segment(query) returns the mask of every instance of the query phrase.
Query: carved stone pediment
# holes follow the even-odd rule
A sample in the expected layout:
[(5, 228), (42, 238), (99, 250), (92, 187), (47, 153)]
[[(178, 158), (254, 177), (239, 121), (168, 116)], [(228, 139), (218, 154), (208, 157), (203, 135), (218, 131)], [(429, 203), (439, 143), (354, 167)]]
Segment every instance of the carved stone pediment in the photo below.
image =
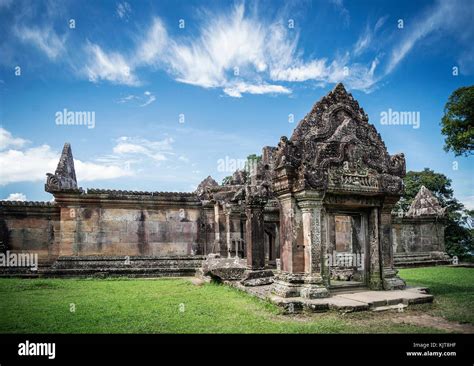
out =
[(215, 187), (218, 187), (220, 185), (210, 176), (209, 176), (203, 180), (198, 186), (195, 192), (198, 197), (203, 200), (208, 200), (210, 199), (212, 195), (211, 193), (211, 189)]
[(333, 91), (316, 103), (313, 108), (297, 126), (290, 139), (282, 137), (275, 153), (276, 170), (274, 180), (281, 185), (283, 171), (291, 167), (295, 173), (295, 182), (286, 184), (293, 186), (293, 190), (297, 191), (306, 189), (323, 190), (343, 190), (366, 192), (378, 192), (396, 195), (402, 193), (403, 189), (402, 178), (405, 174), (405, 160), (403, 154), (389, 155), (383, 141), (373, 125), (369, 124), (367, 115), (352, 96), (347, 92), (342, 84), (338, 84)]

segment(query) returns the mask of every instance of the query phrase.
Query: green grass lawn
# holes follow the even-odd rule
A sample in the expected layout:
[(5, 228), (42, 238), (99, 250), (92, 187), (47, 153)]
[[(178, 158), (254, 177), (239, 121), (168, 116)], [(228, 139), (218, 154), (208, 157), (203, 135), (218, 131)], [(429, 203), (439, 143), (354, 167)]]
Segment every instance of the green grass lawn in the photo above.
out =
[(440, 316), (452, 321), (464, 323), (474, 324), (474, 268), (448, 267), (428, 267), (426, 268), (406, 269), (400, 270), (400, 276), (406, 280), (408, 285), (413, 286), (426, 286), (435, 297), (433, 305), (425, 306), (428, 313), (435, 316)]
[[(277, 307), (229, 287), (215, 284), (195, 285), (188, 279), (173, 279), (0, 279), (0, 333), (7, 333), (301, 333), (342, 333), (435, 332), (435, 329), (391, 322), (386, 315), (370, 312), (355, 314), (328, 313), (290, 316), (282, 315)], [(430, 286), (437, 299), (434, 305), (423, 306), (422, 310), (445, 316), (449, 319), (472, 322), (474, 283), (474, 270), (463, 268), (437, 268), (402, 270), (402, 275), (412, 284)]]

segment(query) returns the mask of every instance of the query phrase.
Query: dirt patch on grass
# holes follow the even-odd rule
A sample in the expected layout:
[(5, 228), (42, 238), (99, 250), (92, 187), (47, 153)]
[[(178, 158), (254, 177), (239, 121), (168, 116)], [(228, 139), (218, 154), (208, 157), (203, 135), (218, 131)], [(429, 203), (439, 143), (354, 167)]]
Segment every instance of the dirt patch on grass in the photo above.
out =
[(391, 320), (396, 323), (401, 323), (414, 325), (424, 327), (429, 327), (443, 330), (448, 332), (459, 333), (467, 333), (474, 334), (474, 326), (469, 324), (463, 324), (452, 322), (440, 317), (435, 317), (430, 315), (424, 314), (417, 315), (407, 315), (395, 317)]

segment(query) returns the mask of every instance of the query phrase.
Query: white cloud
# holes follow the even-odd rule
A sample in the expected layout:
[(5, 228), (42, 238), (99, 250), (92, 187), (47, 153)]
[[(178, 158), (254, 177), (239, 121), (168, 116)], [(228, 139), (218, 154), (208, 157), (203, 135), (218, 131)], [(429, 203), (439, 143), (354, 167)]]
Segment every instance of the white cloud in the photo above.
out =
[[(58, 163), (60, 155), (60, 151), (53, 151), (50, 146), (45, 144), (45, 145), (38, 146), (20, 150), (18, 145), (16, 149), (11, 149), (0, 151), (0, 165), (2, 172), (0, 175), (0, 186), (20, 182), (27, 182), (42, 181), (46, 179), (46, 172), (54, 172)], [(112, 179), (125, 176), (131, 176), (133, 172), (119, 164), (104, 164), (93, 162), (85, 162), (74, 159), (77, 176), (79, 182)]]
[[(315, 58), (305, 61), (297, 47), (299, 35), (296, 31), (289, 32), (285, 24), (259, 19), (254, 15), (245, 15), (244, 4), (237, 4), (231, 13), (221, 14), (210, 14), (203, 23), (197, 36), (190, 39), (177, 41), (169, 36), (161, 20), (155, 18), (143, 39), (137, 47), (135, 65), (152, 65), (163, 68), (174, 76), (177, 81), (206, 88), (222, 88), (225, 94), (238, 98), (245, 94), (291, 94), (289, 87), (268, 82), (295, 82), (316, 81), (321, 84), (345, 81), (349, 87), (369, 92), (377, 80), (374, 75), (378, 59), (366, 66), (358, 63), (351, 63), (349, 53), (330, 62), (325, 58)], [(379, 20), (373, 29), (380, 28), (384, 20)], [(343, 8), (342, 3), (335, 4)]]
[(135, 62), (139, 65), (148, 65), (157, 63), (159, 59), (160, 54), (166, 51), (165, 47), (166, 47), (169, 41), (167, 32), (162, 22), (159, 18), (154, 18), (151, 26), (148, 30), (145, 36), (139, 43), (135, 52), (136, 53)]
[(377, 32), (385, 23), (389, 16), (379, 17), (374, 26), (372, 30), (368, 24), (363, 33), (359, 37), (354, 47), (353, 52), (355, 56), (359, 56), (372, 46), (372, 43)]
[(66, 36), (59, 36), (50, 26), (42, 28), (36, 27), (31, 28), (24, 26), (19, 26), (15, 28), (15, 35), (23, 42), (32, 44), (46, 54), (49, 59), (54, 60), (56, 59), (65, 52), (65, 48)]
[(129, 17), (131, 12), (131, 8), (130, 4), (125, 1), (124, 1), (117, 3), (116, 12), (117, 14), (120, 19), (123, 19), (127, 21)]
[(285, 69), (276, 69), (272, 70), (272, 76), (273, 80), (287, 81), (292, 82), (299, 82), (313, 79), (314, 80), (323, 80), (327, 78), (329, 74), (329, 70), (326, 64), (325, 58), (320, 60), (316, 60), (303, 64), (296, 66), (292, 66)]
[(122, 84), (132, 86), (136, 86), (140, 84), (133, 72), (132, 68), (120, 53), (107, 53), (98, 45), (88, 42), (85, 47), (86, 54), (88, 59), (83, 71), (87, 76), (89, 80), (95, 83), (101, 80), (106, 80), (116, 84)]
[(117, 143), (113, 149), (113, 153), (118, 155), (123, 158), (129, 156), (144, 156), (158, 162), (167, 160), (166, 155), (171, 153), (174, 140), (172, 138), (168, 137), (162, 140), (156, 141), (152, 141), (141, 138), (123, 136), (118, 139)]
[(228, 95), (232, 97), (241, 97), (242, 93), (257, 94), (265, 94), (269, 93), (280, 94), (288, 94), (292, 91), (280, 85), (258, 84), (249, 84), (242, 82), (240, 82), (233, 85), (224, 88), (224, 92)]
[(147, 98), (147, 99), (144, 103), (140, 105), (140, 107), (144, 107), (152, 103), (156, 100), (156, 98), (151, 92), (147, 91), (145, 91), (144, 94)]
[(140, 107), (145, 107), (156, 101), (156, 96), (155, 96), (149, 91), (144, 91), (143, 96), (139, 95), (135, 95), (131, 94), (121, 98), (116, 103), (123, 104), (130, 102), (134, 102), (139, 104), (136, 104)]
[(415, 19), (412, 20), (413, 25), (409, 27), (405, 21), (405, 27), (402, 31), (407, 33), (398, 44), (393, 49), (387, 64), (386, 70), (386, 74), (391, 73), (397, 66), (411, 51), (421, 40), (432, 34), (436, 33), (444, 35), (448, 33), (452, 33), (456, 41), (465, 43), (465, 49), (472, 49), (472, 45), (474, 34), (474, 30), (472, 26), (472, 18), (474, 15), (474, 6), (466, 6), (465, 2), (461, 1), (438, 1), (429, 11)]
[(27, 199), (26, 195), (22, 193), (11, 193), (8, 197), (3, 200), (10, 201), (26, 201)]
[[(177, 81), (206, 88), (218, 88), (231, 97), (240, 97), (244, 94), (291, 93), (291, 86), (282, 83), (307, 83), (317, 86), (343, 81), (348, 88), (370, 92), (376, 88), (377, 83), (393, 71), (422, 39), (441, 30), (438, 35), (451, 34), (456, 36), (455, 41), (462, 45), (458, 60), (462, 70), (471, 70), (474, 53), (470, 51), (474, 32), (470, 22), (474, 12), (474, 7), (468, 7), (461, 1), (455, 0), (451, 2), (436, 2), (427, 12), (417, 15), (419, 19), (405, 19), (405, 28), (401, 30), (392, 27), (390, 34), (378, 35), (387, 20), (387, 16), (378, 18), (373, 27), (369, 23), (352, 45), (335, 56), (325, 54), (305, 56), (299, 44), (299, 34), (297, 29), (289, 29), (281, 13), (273, 19), (257, 14), (256, 8), (246, 11), (244, 3), (239, 3), (229, 11), (217, 13), (203, 12), (202, 20), (192, 32), (182, 32), (178, 35), (168, 33), (164, 23), (159, 17), (154, 17), (142, 34), (137, 35), (130, 48), (119, 52), (104, 49), (96, 43), (87, 41), (83, 48), (84, 56), (76, 59), (85, 59), (84, 65), (72, 66), (93, 82), (107, 81), (116, 84), (137, 86), (141, 84), (137, 75), (142, 67), (165, 71)], [(18, 36), (42, 49), (52, 60), (58, 59), (65, 47), (65, 37), (60, 37), (49, 27), (28, 28), (16, 27)], [(157, 99), (153, 96), (137, 96), (131, 94), (118, 102), (134, 101), (140, 106), (145, 107)], [(130, 4), (120, 0), (115, 7), (118, 18), (126, 20), (131, 12)], [(331, 0), (347, 24), (351, 18), (342, 0)], [(366, 55), (371, 50), (372, 55), (361, 60), (359, 56)]]
[(11, 133), (5, 129), (1, 127), (0, 128), (0, 150), (4, 150), (8, 147), (18, 147), (16, 148), (23, 147), (28, 141), (26, 140), (21, 138), (13, 137)]
[(48, 144), (23, 150), (24, 151), (11, 149), (0, 152), (0, 165), (2, 168), (2, 173), (0, 176), (0, 185), (4, 185), (17, 182), (36, 181), (44, 180), (47, 172), (54, 172), (59, 159), (59, 154), (52, 151)]
[(81, 181), (86, 182), (112, 179), (124, 177), (133, 175), (132, 171), (124, 167), (116, 165), (109, 165), (99, 164), (92, 162), (83, 162), (74, 158), (77, 179), (81, 182)]

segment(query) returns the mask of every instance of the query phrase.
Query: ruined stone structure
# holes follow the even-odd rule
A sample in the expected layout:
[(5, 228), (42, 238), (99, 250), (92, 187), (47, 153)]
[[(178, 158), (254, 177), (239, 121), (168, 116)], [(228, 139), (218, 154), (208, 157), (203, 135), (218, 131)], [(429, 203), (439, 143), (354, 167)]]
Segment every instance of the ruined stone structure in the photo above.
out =
[(94, 275), (100, 273), (133, 276), (190, 275), (200, 268), (206, 255), (212, 254), (226, 260), (223, 271), (211, 263), (204, 266), (206, 271), (240, 277), (244, 286), (272, 285), (272, 292), (281, 297), (319, 298), (328, 296), (330, 291), (339, 287), (365, 287), (373, 289), (402, 289), (405, 285), (394, 267), (394, 252), (407, 247), (403, 240), (394, 246), (393, 238), (407, 238), (399, 226), (394, 226), (391, 211), (402, 193), (405, 162), (403, 154), (389, 155), (383, 141), (356, 100), (340, 85), (319, 101), (298, 125), (290, 138), (282, 137), (277, 147), (264, 147), (261, 158), (249, 163), (248, 169), (237, 171), (220, 186), (211, 176), (204, 179), (193, 193), (119, 191), (78, 188), (71, 147), (66, 143), (55, 174), (47, 174), (45, 190), (54, 196), (54, 203), (4, 202), (0, 203), (0, 228), (3, 250), (35, 252), (39, 254), (42, 275)]
[(413, 201), (406, 214), (402, 212), (394, 217), (393, 227), (394, 249), (394, 256), (395, 262), (398, 267), (418, 266), (447, 264), (452, 263), (445, 251), (444, 235), (445, 225), (445, 208), (442, 208), (439, 202), (427, 188), (423, 185)]

